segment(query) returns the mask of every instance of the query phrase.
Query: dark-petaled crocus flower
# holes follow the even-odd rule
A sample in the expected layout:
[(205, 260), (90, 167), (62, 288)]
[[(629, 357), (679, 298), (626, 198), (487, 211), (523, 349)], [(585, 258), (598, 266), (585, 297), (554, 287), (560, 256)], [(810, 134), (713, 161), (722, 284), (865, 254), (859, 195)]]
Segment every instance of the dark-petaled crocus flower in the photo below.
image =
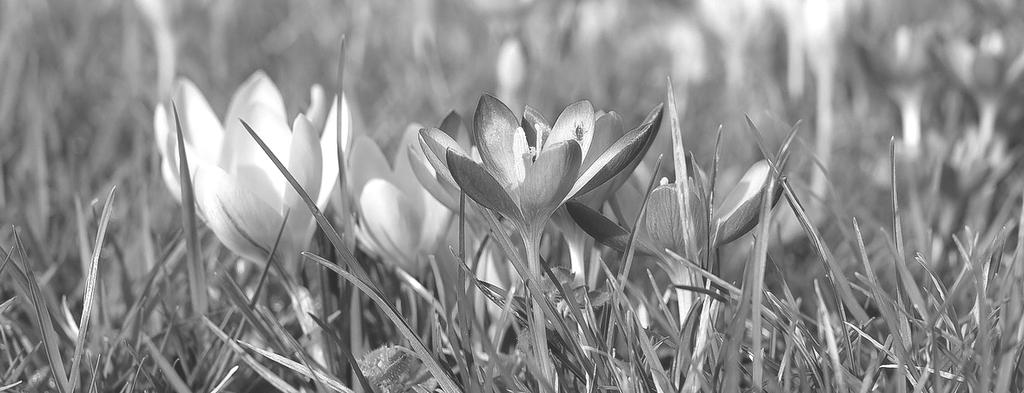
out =
[[(410, 271), (417, 271), (425, 260), (422, 256), (434, 252), (447, 232), (451, 219), (451, 212), (418, 182), (411, 161), (415, 155), (423, 155), (418, 139), (421, 126), (413, 124), (407, 128), (398, 147), (389, 158), (372, 139), (362, 134), (355, 138), (351, 155), (348, 159), (350, 190), (360, 218), (356, 231), (358, 237), (371, 253)], [(410, 155), (409, 149), (417, 151)]]
[(927, 76), (932, 64), (929, 51), (932, 33), (925, 25), (900, 25), (886, 33), (869, 36), (872, 32), (867, 32), (861, 41), (860, 50), (868, 69), (878, 85), (883, 87), (898, 107), (902, 121), (902, 140), (909, 153), (915, 155), (921, 143), (921, 107), (927, 85)]
[(660, 107), (655, 110), (654, 119), (625, 134), (599, 155), (588, 167), (581, 168), (593, 145), (595, 114), (590, 102), (581, 101), (566, 107), (551, 126), (530, 112), (523, 116), (527, 127), (498, 99), (485, 94), (479, 101), (474, 120), (474, 135), (482, 162), (475, 161), (447, 134), (424, 132), (424, 139), (435, 159), (431, 161), (440, 165), (437, 172), (447, 172), (466, 194), (476, 202), (510, 220), (527, 240), (537, 242), (550, 215), (569, 198), (591, 192), (613, 178), (647, 150), (661, 120)]
[(973, 97), (979, 112), (979, 128), (982, 135), (990, 135), (994, 130), (996, 118), (1002, 103), (1002, 98), (1006, 91), (1018, 81), (1024, 69), (1024, 40), (1016, 37), (1019, 31), (1008, 32), (990, 28), (975, 37), (960, 35), (947, 37), (944, 43), (944, 55), (947, 67)]

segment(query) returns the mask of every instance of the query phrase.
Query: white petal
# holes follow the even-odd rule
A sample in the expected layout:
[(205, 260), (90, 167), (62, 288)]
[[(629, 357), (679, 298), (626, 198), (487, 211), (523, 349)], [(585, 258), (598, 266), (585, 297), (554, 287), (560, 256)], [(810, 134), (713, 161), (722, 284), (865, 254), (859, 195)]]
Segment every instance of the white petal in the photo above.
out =
[(418, 151), (422, 154), (422, 148), (419, 143), (419, 130), (423, 128), (418, 124), (410, 124), (406, 129), (401, 139), (397, 148), (393, 154), (393, 178), (397, 186), (407, 195), (411, 198), (417, 198), (426, 191), (420, 184), (412, 168), (408, 151), (410, 148)]
[[(249, 174), (256, 172), (263, 172), (262, 178), (268, 180), (269, 189), (265, 189), (260, 191), (271, 191), (270, 195), (260, 195), (273, 206), (280, 206), (286, 185), (286, 180), (271, 160), (258, 144), (243, 127), (240, 121), (236, 120), (236, 125), (231, 125), (227, 127), (228, 132), (224, 151), (220, 166), (228, 169), (229, 174), (241, 176), (243, 171)], [(242, 117), (282, 163), (288, 163), (290, 159), (291, 132), (285, 119), (281, 117), (273, 110), (262, 104), (255, 104), (243, 113)]]
[(229, 104), (223, 124), (229, 126), (234, 123), (253, 105), (258, 103), (264, 105), (269, 109), (276, 113), (283, 118), (287, 118), (283, 99), (278, 89), (271, 79), (262, 71), (257, 71), (241, 84), (234, 94)]
[(421, 213), (410, 202), (400, 189), (389, 182), (381, 179), (372, 179), (365, 185), (359, 199), (361, 215), (363, 219), (362, 223), (373, 238), (384, 255), (393, 258), (401, 258), (392, 262), (410, 269), (416, 261), (420, 242), (419, 233), (422, 223)]
[[(201, 154), (204, 161), (215, 162), (220, 154), (222, 147), (224, 136), (223, 126), (206, 99), (197, 87), (189, 79), (182, 79), (179, 83), (175, 93), (174, 102), (177, 107), (185, 139), (190, 144)], [(173, 113), (169, 124), (173, 125)], [(171, 131), (175, 130), (172, 125)]]
[(593, 138), (595, 123), (595, 115), (593, 107), (589, 101), (583, 100), (567, 106), (557, 118), (548, 137), (544, 143), (544, 150), (561, 142), (571, 140), (575, 140), (580, 146), (582, 157), (586, 157), (590, 147)]
[[(339, 134), (337, 110), (337, 98), (335, 98), (330, 107), (324, 123), (323, 131), (320, 139), (323, 165), (322, 169), (321, 194), (317, 200), (318, 207), (325, 209), (332, 192), (337, 189), (337, 183), (339, 176), (339, 159), (338, 148)], [(340, 132), (342, 142), (343, 140), (342, 151), (347, 156), (351, 150), (352, 140), (352, 119), (347, 100), (343, 95), (341, 103), (342, 122)]]
[(311, 87), (310, 94), (310, 103), (304, 114), (317, 132), (319, 134), (320, 130), (322, 130), (329, 110), (327, 98), (325, 91), (320, 85), (316, 84)]
[(373, 179), (385, 179), (392, 182), (392, 172), (388, 160), (379, 147), (373, 140), (365, 136), (360, 136), (355, 139), (353, 151), (348, 158), (348, 168), (350, 168), (347, 179), (349, 184), (351, 195), (362, 195), (362, 190), (369, 181)]
[[(266, 204), (263, 200), (241, 185), (221, 169), (210, 165), (204, 165), (197, 168), (194, 179), (196, 203), (208, 226), (223, 244), (240, 256), (255, 261), (264, 261), (272, 248), (283, 219), (276, 208)], [(282, 243), (278, 249), (283, 253), (290, 253), (294, 248), (282, 237)]]
[[(289, 172), (296, 180), (307, 194), (314, 198), (319, 195), (319, 191), (321, 175), (321, 163), (320, 148), (316, 134), (313, 127), (303, 115), (299, 115), (294, 122), (290, 156), (287, 168)], [(282, 215), (287, 212), (288, 222), (288, 233), (295, 238), (295, 244), (304, 247), (312, 233), (313, 216), (299, 195), (290, 185), (286, 184)]]

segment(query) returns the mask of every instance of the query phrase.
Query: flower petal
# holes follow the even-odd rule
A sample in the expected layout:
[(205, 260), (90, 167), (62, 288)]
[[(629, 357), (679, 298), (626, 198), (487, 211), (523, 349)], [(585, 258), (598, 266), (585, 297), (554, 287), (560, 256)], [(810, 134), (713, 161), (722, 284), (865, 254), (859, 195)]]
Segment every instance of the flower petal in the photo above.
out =
[[(724, 244), (732, 241), (742, 236), (756, 225), (759, 215), (765, 189), (771, 175), (770, 167), (766, 161), (762, 160), (753, 164), (745, 173), (737, 185), (729, 192), (715, 213), (715, 222), (717, 234), (716, 244)], [(773, 199), (777, 201), (778, 193)]]
[[(259, 195), (272, 206), (280, 206), (287, 185), (284, 177), (263, 150), (242, 126), (240, 121), (235, 119), (236, 126), (229, 126), (221, 167), (227, 168), (229, 173), (238, 176), (253, 176), (259, 188)], [(291, 132), (286, 120), (266, 105), (256, 103), (244, 112), (242, 119), (246, 121), (280, 161), (286, 163), (290, 161)]]
[(551, 132), (551, 127), (549, 122), (545, 119), (541, 113), (531, 106), (526, 105), (521, 123), (522, 128), (526, 134), (527, 141), (531, 147), (537, 148), (543, 146), (544, 142)]
[(543, 145), (545, 150), (558, 143), (570, 140), (574, 140), (579, 144), (581, 151), (581, 157), (586, 157), (590, 147), (593, 137), (595, 124), (595, 115), (593, 106), (589, 101), (583, 100), (567, 106), (557, 118), (551, 130), (550, 134), (546, 139)]
[(618, 113), (614, 112), (609, 112), (598, 117), (595, 123), (594, 134), (590, 148), (584, 158), (582, 168), (589, 168), (603, 152), (607, 150), (620, 138), (625, 134), (625, 131), (622, 120)]
[(440, 180), (449, 182), (455, 186), (455, 182), (452, 177), (447, 163), (446, 154), (449, 149), (454, 150), (460, 154), (466, 155), (457, 142), (446, 133), (436, 128), (421, 129), (419, 135), (419, 143), (426, 159), (438, 174)]
[(411, 165), (408, 149), (420, 149), (419, 140), (419, 131), (423, 127), (415, 123), (408, 126), (403, 134), (398, 146), (393, 155), (393, 170), (392, 174), (396, 185), (410, 198), (419, 199), (426, 192), (418, 181)]
[(521, 158), (513, 154), (512, 147), (519, 123), (512, 111), (502, 102), (490, 95), (483, 95), (479, 100), (474, 119), (474, 132), (476, 144), (479, 148), (483, 163), (500, 183), (506, 187), (516, 183), (512, 180), (514, 169)]
[(414, 149), (410, 147), (407, 151), (409, 157), (412, 170), (417, 180), (429, 194), (451, 211), (459, 211), (459, 198), (457, 186), (453, 180), (445, 180), (440, 177), (435, 169), (425, 156), (426, 155), (421, 149)]
[(319, 84), (314, 84), (310, 90), (310, 103), (304, 114), (309, 122), (318, 133), (322, 130), (329, 112), (327, 97), (323, 88)]
[(634, 168), (649, 148), (660, 127), (662, 116), (661, 104), (646, 117), (651, 120), (645, 122), (622, 137), (598, 157), (591, 166), (584, 170), (569, 193), (568, 197), (585, 194), (591, 191), (614, 177), (622, 171)]
[[(288, 171), (296, 180), (306, 193), (312, 197), (319, 195), (319, 191), (321, 176), (321, 154), (318, 137), (314, 127), (301, 113), (296, 118), (293, 124), (293, 132), (290, 149), (290, 155), (287, 167)], [(287, 233), (296, 238), (295, 245), (304, 247), (312, 233), (313, 216), (300, 196), (290, 185), (286, 185), (282, 215), (288, 213)]]
[(646, 234), (651, 240), (652, 244), (662, 250), (668, 249), (682, 256), (686, 241), (683, 223), (683, 218), (680, 213), (677, 195), (677, 190), (674, 184), (663, 184), (654, 189), (649, 199), (645, 215), (645, 224)]
[(516, 222), (523, 223), (523, 216), (519, 207), (505, 188), (486, 169), (469, 158), (453, 149), (448, 149), (446, 153), (447, 166), (450, 170), (454, 180), (467, 196), (486, 208), (490, 209)]
[(237, 118), (244, 118), (250, 107), (257, 103), (261, 104), (281, 117), (286, 119), (286, 112), (282, 96), (274, 83), (261, 69), (255, 72), (239, 86), (231, 98), (223, 124), (228, 128), (237, 123)]
[[(197, 153), (203, 155), (195, 159), (202, 159), (208, 162), (216, 162), (221, 152), (225, 132), (222, 124), (199, 89), (189, 79), (181, 79), (178, 84), (174, 97), (174, 101), (178, 109), (185, 140), (194, 147)], [(172, 117), (170, 124), (174, 124)]]
[[(251, 191), (243, 187), (221, 169), (211, 165), (204, 165), (197, 168), (194, 178), (196, 203), (208, 226), (223, 244), (239, 256), (254, 261), (264, 261), (272, 248), (283, 219), (278, 213), (278, 209), (267, 204)], [(278, 248), (280, 252), (288, 253), (294, 250), (286, 240)]]
[(392, 174), (389, 161), (376, 143), (370, 137), (359, 135), (355, 140), (352, 152), (348, 158), (348, 165), (349, 171), (347, 179), (349, 183), (350, 190), (353, 196), (362, 195), (362, 190), (369, 181), (376, 178), (392, 181)]
[(320, 139), (322, 160), (322, 178), (319, 196), (317, 200), (317, 205), (321, 210), (325, 208), (331, 196), (338, 188), (338, 180), (340, 175), (339, 148), (339, 134), (340, 136), (342, 154), (348, 155), (351, 150), (353, 121), (347, 100), (343, 94), (341, 102), (341, 122), (339, 130), (338, 117), (338, 102), (336, 96), (330, 107), (328, 114), (323, 125), (323, 131)]
[[(529, 220), (545, 220), (557, 207), (561, 205), (577, 176), (581, 158), (580, 146), (574, 141), (563, 141), (541, 152), (533, 163), (527, 163), (527, 173), (521, 187), (516, 190), (516, 194), (520, 202), (520, 206), (525, 217)], [(542, 225), (539, 221), (531, 224)]]
[(455, 111), (451, 111), (442, 121), (438, 128), (444, 132), (453, 139), (455, 139), (460, 135), (459, 131), (463, 124), (462, 122), (463, 120), (461, 116)]
[(371, 179), (363, 188), (359, 198), (360, 211), (363, 219), (362, 224), (384, 257), (390, 259), (401, 266), (408, 268), (416, 261), (420, 242), (420, 230), (422, 222), (422, 214), (403, 192), (393, 184), (383, 179)]

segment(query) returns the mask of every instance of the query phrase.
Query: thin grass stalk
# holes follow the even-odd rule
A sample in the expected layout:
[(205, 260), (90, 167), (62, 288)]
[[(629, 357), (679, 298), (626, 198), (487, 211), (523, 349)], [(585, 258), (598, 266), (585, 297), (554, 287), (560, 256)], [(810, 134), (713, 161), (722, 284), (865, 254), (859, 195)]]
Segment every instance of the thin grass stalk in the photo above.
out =
[(833, 99), (836, 75), (835, 74), (835, 62), (830, 59), (823, 59), (814, 69), (817, 77), (816, 90), (816, 104), (817, 134), (815, 152), (822, 168), (814, 169), (812, 180), (812, 191), (816, 196), (824, 198), (827, 190), (827, 179), (826, 175), (831, 167), (833, 138), (834, 134), (834, 116)]

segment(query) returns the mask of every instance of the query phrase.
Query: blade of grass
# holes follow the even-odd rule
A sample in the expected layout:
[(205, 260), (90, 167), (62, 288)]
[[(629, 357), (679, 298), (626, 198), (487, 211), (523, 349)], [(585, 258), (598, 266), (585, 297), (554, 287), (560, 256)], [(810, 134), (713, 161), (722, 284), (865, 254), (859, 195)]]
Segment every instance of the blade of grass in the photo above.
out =
[(202, 319), (207, 328), (212, 331), (215, 336), (225, 343), (252, 369), (270, 385), (282, 392), (289, 393), (299, 393), (298, 389), (294, 388), (282, 379), (275, 373), (259, 363), (224, 332), (217, 327), (212, 321), (203, 316)]
[(15, 227), (13, 231), (19, 258), (12, 258), (14, 271), (13, 275), (24, 292), (32, 307), (33, 314), (42, 339), (42, 344), (55, 385), (59, 393), (70, 393), (70, 386), (59, 348), (59, 338), (54, 329), (52, 320), (44, 298), (34, 274), (27, 264), (28, 259), (18, 231)]
[(79, 325), (79, 330), (72, 362), (69, 379), (69, 385), (73, 392), (78, 386), (80, 376), (79, 369), (84, 354), (85, 344), (87, 340), (87, 333), (95, 296), (100, 254), (112, 210), (116, 187), (113, 187), (108, 195), (101, 214), (95, 242), (86, 279), (86, 285), (82, 313)]
[(177, 373), (173, 365), (165, 358), (161, 352), (147, 335), (142, 334), (142, 341), (156, 364), (168, 382), (176, 393), (190, 393), (191, 389), (186, 384)]
[(207, 290), (208, 286), (205, 265), (200, 256), (198, 230), (195, 209), (195, 203), (190, 170), (188, 164), (183, 132), (176, 104), (172, 103), (175, 121), (179, 162), (180, 185), (182, 202), (182, 217), (185, 231), (188, 262), (187, 265), (189, 290), (191, 303), (191, 310), (194, 315), (203, 315), (207, 312), (208, 304)]
[(390, 302), (380, 293), (378, 289), (362, 279), (347, 271), (343, 270), (339, 266), (316, 255), (308, 252), (302, 252), (303, 256), (334, 272), (357, 287), (361, 291), (373, 300), (395, 325), (424, 364), (428, 368), (439, 384), (446, 392), (453, 393), (461, 392), (454, 380), (448, 375), (416, 334)]

